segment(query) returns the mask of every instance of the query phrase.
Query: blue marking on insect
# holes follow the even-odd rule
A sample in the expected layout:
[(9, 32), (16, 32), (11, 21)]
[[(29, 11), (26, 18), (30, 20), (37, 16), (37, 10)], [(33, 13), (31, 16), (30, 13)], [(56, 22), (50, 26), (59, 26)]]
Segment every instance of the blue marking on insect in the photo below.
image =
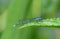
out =
[(40, 17), (36, 17), (38, 18), (34, 18), (34, 20), (38, 21), (43, 19)]

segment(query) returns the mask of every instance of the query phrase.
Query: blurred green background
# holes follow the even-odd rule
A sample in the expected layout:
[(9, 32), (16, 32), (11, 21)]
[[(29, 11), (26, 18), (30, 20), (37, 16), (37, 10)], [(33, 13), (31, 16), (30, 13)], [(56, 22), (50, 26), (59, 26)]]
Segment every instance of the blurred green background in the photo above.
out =
[[(0, 0), (0, 39), (60, 39), (60, 28), (57, 28), (57, 27), (60, 27), (60, 25), (59, 26), (57, 25), (57, 27), (54, 28), (53, 26), (51, 29), (50, 27), (38, 27), (38, 26), (34, 25), (32, 27), (26, 27), (27, 28), (17, 29), (22, 26), (20, 24), (19, 27), (13, 27), (14, 25), (16, 25), (17, 22), (18, 22), (18, 20), (34, 19), (33, 18), (40, 17), (43, 18), (43, 21), (44, 19), (49, 19), (52, 18), (53, 19), (53, 18), (59, 18), (60, 17), (60, 0)], [(34, 20), (32, 22), (34, 22)], [(43, 26), (44, 24), (42, 25)], [(28, 26), (28, 25), (25, 25)], [(51, 26), (49, 25), (49, 26)], [(56, 20), (55, 21), (56, 21)], [(40, 21), (39, 21), (40, 22)], [(29, 22), (28, 23), (29, 23)], [(37, 22), (36, 22), (37, 23)], [(24, 24), (23, 25), (24, 25)], [(31, 24), (30, 24), (31, 25)], [(18, 26), (18, 25), (17, 26)], [(48, 25), (47, 26), (48, 26)], [(53, 25), (54, 26), (54, 25)], [(24, 26), (23, 27), (24, 27)]]

